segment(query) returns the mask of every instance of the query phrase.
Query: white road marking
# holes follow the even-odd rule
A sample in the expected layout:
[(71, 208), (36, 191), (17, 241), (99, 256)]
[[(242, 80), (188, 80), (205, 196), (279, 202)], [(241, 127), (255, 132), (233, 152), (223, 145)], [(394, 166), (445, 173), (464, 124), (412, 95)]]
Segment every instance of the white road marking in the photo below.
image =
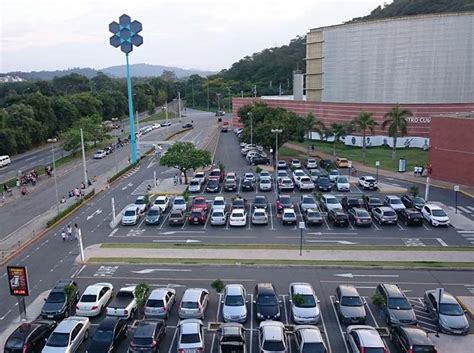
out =
[(472, 213), (470, 210), (462, 206), (458, 206), (458, 210), (459, 209), (464, 212), (467, 213)]
[(175, 329), (172, 339), (172, 340), (169, 347), (168, 353), (170, 353), (174, 350), (175, 350), (176, 346), (175, 348), (174, 342), (176, 338), (177, 332), (179, 330)]
[(202, 242), (200, 240), (190, 239), (183, 240), (181, 239), (176, 239), (174, 240), (153, 240), (153, 242), (158, 243), (182, 243), (180, 242), (189, 243), (198, 243)]
[(113, 236), (118, 230), (118, 228), (116, 228), (113, 230), (112, 231), (108, 236), (109, 237), (113, 237)]
[(1, 318), (0, 316), (0, 320), (4, 320), (11, 312), (13, 310), (9, 309)]
[(71, 277), (72, 278), (76, 277), (77, 276), (85, 269), (86, 265), (84, 265), (74, 273)]
[(359, 243), (355, 242), (354, 242), (342, 240), (316, 240), (308, 239), (310, 240), (306, 240), (306, 242), (311, 243), (337, 243), (343, 245), (355, 245)]
[(272, 206), (270, 202), (269, 204), (269, 210), (270, 220), (271, 226), (271, 230), (274, 230), (273, 217), (272, 210)]
[(182, 269), (164, 268), (155, 268), (153, 269), (146, 269), (135, 271), (131, 271), (132, 273), (143, 274), (148, 274), (156, 272), (192, 272), (192, 270), (190, 269)]
[(370, 307), (370, 305), (368, 305), (367, 299), (366, 301), (367, 302), (366, 306), (369, 312), (369, 313), (373, 320), (376, 328), (380, 327), (377, 321), (374, 316), (372, 311)]
[(344, 273), (340, 274), (334, 274), (333, 276), (341, 277), (345, 278), (364, 277), (379, 277), (394, 278), (398, 278), (399, 276), (400, 275), (381, 274), (359, 274), (347, 273)]
[[(347, 353), (348, 351), (349, 353), (349, 349), (346, 341), (344, 331), (343, 333), (342, 327), (338, 318), (337, 312), (335, 308), (335, 305), (333, 301), (334, 297), (332, 295), (330, 296), (331, 306), (332, 308), (338, 325), (339, 331), (342, 337), (342, 340), (344, 344)], [(327, 333), (326, 329), (325, 330)], [(321, 312), (322, 314), (322, 311)]]
[(448, 245), (440, 238), (436, 238), (437, 241), (444, 247), (448, 247)]

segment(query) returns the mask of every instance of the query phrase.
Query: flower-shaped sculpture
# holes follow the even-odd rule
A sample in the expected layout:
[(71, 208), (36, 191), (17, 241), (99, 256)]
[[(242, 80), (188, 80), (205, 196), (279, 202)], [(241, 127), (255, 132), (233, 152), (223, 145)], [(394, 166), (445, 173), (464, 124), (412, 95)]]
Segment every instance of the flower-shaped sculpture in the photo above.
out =
[(109, 24), (109, 31), (114, 34), (110, 38), (110, 44), (114, 47), (120, 47), (121, 51), (127, 54), (133, 50), (133, 46), (140, 46), (143, 42), (143, 37), (137, 33), (142, 32), (142, 24), (136, 20), (132, 22), (130, 16), (123, 14), (119, 19), (119, 23), (114, 21)]

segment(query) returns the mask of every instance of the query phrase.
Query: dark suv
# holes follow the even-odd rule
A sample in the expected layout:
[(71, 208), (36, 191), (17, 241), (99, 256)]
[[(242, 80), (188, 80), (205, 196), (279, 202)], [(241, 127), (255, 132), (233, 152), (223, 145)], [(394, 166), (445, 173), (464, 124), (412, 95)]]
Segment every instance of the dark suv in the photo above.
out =
[(141, 353), (147, 352), (151, 352), (155, 353), (159, 351), (159, 345), (162, 339), (165, 334), (166, 328), (166, 323), (162, 320), (155, 320), (145, 319), (147, 320), (140, 321), (135, 332), (130, 344), (128, 351), (130, 353), (140, 352)]
[(257, 321), (268, 320), (280, 320), (280, 300), (279, 300), (274, 287), (272, 283), (259, 283), (255, 286), (254, 295), (254, 301)]
[(405, 226), (412, 225), (420, 225), (420, 227), (423, 223), (423, 217), (422, 215), (417, 209), (413, 208), (407, 208), (400, 211), (398, 217), (400, 221), (404, 223)]
[[(46, 299), (41, 312), (41, 316), (46, 319), (60, 320), (64, 318), (68, 317), (72, 314), (76, 304), (79, 299), (79, 292), (77, 284), (71, 280), (60, 280), (56, 285), (50, 292)], [(70, 296), (66, 296), (65, 287), (70, 285), (72, 290)]]
[(391, 329), (390, 336), (391, 340), (400, 352), (427, 353), (437, 353), (437, 349), (425, 331), (417, 327), (395, 327)]
[(381, 307), (384, 314), (385, 320), (389, 326), (417, 325), (417, 319), (412, 306), (400, 288), (395, 284), (379, 284), (376, 289), (376, 293), (378, 293), (382, 296), (383, 302)]
[(418, 196), (414, 196), (406, 194), (401, 197), (401, 200), (403, 204), (404, 204), (406, 208), (415, 208), (419, 210), (421, 210), (425, 204), (426, 202), (422, 197)]
[(348, 196), (341, 198), (341, 204), (344, 210), (346, 210), (346, 211), (352, 208), (362, 208), (363, 206), (363, 201), (361, 198), (357, 197), (346, 197)]
[(9, 336), (5, 344), (4, 353), (21, 353), (25, 352), (32, 353), (40, 353), (45, 345), (46, 341), (57, 325), (56, 322), (44, 320), (45, 321), (40, 320), (32, 323), (23, 323)]

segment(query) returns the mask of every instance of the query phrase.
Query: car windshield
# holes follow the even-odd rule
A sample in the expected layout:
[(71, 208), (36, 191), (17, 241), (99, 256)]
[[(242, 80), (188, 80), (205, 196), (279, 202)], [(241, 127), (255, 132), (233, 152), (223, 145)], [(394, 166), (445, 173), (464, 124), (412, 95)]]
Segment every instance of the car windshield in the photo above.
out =
[(222, 200), (215, 200), (214, 202), (214, 206), (221, 206), (225, 205), (224, 201)]
[(391, 217), (396, 215), (397, 214), (393, 211), (384, 211), (383, 214), (385, 216), (389, 216)]
[(396, 198), (392, 198), (394, 199), (390, 199), (390, 204), (400, 204), (402, 203), (400, 199)]
[(315, 211), (311, 211), (307, 213), (308, 217), (316, 218), (320, 218), (321, 216), (319, 212)]
[(151, 346), (153, 343), (153, 339), (150, 337), (134, 337), (133, 340), (134, 345), (143, 346)]
[(53, 332), (51, 336), (49, 338), (47, 342), (47, 346), (54, 347), (64, 347), (68, 346), (69, 342), (69, 334), (67, 333), (61, 333)]
[(200, 342), (200, 337), (198, 333), (193, 333), (191, 334), (182, 334), (181, 337), (181, 343), (185, 344), (196, 343)]
[(454, 303), (441, 303), (440, 308), (440, 314), (451, 316), (459, 316), (464, 315), (464, 312), (462, 308), (458, 304)]
[(184, 199), (176, 199), (174, 202), (175, 205), (181, 205), (185, 204), (185, 203)]
[(370, 198), (369, 201), (370, 204), (375, 204), (379, 205), (381, 204), (381, 200), (377, 198)]
[(218, 184), (217, 180), (209, 180), (208, 185), (208, 186), (213, 187), (217, 186)]
[(309, 204), (314, 204), (314, 200), (313, 199), (309, 197), (305, 197), (305, 199), (304, 197), (302, 203)]
[(363, 217), (367, 218), (370, 217), (367, 211), (360, 210), (362, 211), (357, 211), (357, 216), (359, 217)]
[(82, 302), (92, 303), (96, 302), (97, 298), (96, 295), (88, 295), (86, 294), (82, 296), (80, 300)]
[(179, 212), (173, 212), (170, 214), (170, 218), (181, 218), (181, 213)]
[(363, 305), (363, 303), (360, 297), (358, 296), (343, 296), (341, 300), (341, 305), (344, 306), (354, 307), (358, 307)]
[(124, 215), (127, 216), (135, 216), (135, 211), (133, 210), (127, 210)]
[(261, 211), (255, 211), (254, 214), (255, 217), (262, 217), (266, 216), (265, 212)]
[(415, 197), (413, 201), (415, 202), (413, 203), (420, 203), (424, 204), (425, 202), (426, 201), (422, 198), (417, 196), (418, 197)]
[(338, 179), (338, 183), (348, 183), (348, 182), (347, 178), (341, 177), (339, 178)]
[(443, 210), (439, 209), (436, 209), (432, 210), (432, 215), (438, 217), (446, 217), (446, 213)]
[(227, 295), (225, 301), (225, 305), (228, 306), (242, 306), (246, 303), (241, 295)]
[(388, 301), (388, 305), (389, 309), (406, 310), (411, 310), (412, 308), (411, 304), (410, 304), (406, 298), (390, 298)]
[(285, 347), (282, 341), (265, 340), (263, 346), (263, 350), (272, 352), (283, 351), (285, 350)]
[(335, 198), (327, 198), (326, 201), (327, 204), (337, 204), (338, 202), (339, 201)]
[(381, 347), (365, 347), (364, 349), (364, 353), (384, 353), (386, 352), (385, 348)]
[(259, 295), (257, 299), (257, 305), (268, 306), (278, 305), (278, 303), (277, 298), (273, 295)]
[(149, 299), (146, 304), (147, 307), (155, 308), (159, 308), (164, 307), (164, 303), (163, 300), (159, 299)]
[(201, 205), (206, 203), (205, 199), (194, 199), (194, 204), (197, 205)]
[(292, 184), (292, 181), (288, 179), (284, 179), (286, 180), (282, 180), (282, 184)]
[(289, 197), (283, 197), (281, 198), (280, 199), (280, 203), (283, 204), (290, 204), (291, 202)]
[(225, 214), (221, 211), (216, 211), (212, 213), (212, 217), (223, 217), (224, 215)]
[(285, 213), (284, 211), (284, 217), (288, 218), (293, 217), (295, 217), (296, 216), (294, 212), (290, 211), (286, 211)]
[(261, 179), (261, 184), (266, 184), (270, 183), (270, 179)]
[(199, 181), (191, 181), (190, 184), (190, 186), (198, 186), (199, 185)]
[(135, 202), (136, 205), (141, 205), (145, 203), (144, 200), (145, 199), (137, 199)]
[(157, 216), (161, 213), (157, 210), (151, 209), (150, 211), (149, 209), (148, 216)]
[(163, 199), (157, 199), (156, 201), (155, 199), (155, 204), (159, 205), (163, 205), (165, 204), (165, 200)]
[(61, 303), (65, 301), (65, 296), (63, 292), (51, 292), (48, 297), (47, 300), (47, 302), (52, 303)]
[(330, 175), (339, 175), (339, 172), (337, 171), (330, 171)]
[(312, 295), (305, 295), (299, 294), (298, 297), (302, 299), (298, 299), (296, 303), (294, 300), (296, 307), (307, 308), (315, 307), (316, 305), (316, 301), (314, 296)]
[(324, 353), (327, 351), (322, 343), (305, 343), (302, 348), (301, 353)]
[(191, 213), (191, 217), (201, 217), (201, 212), (195, 211), (197, 212), (193, 212)]
[(112, 341), (113, 336), (113, 332), (111, 331), (107, 331), (99, 329), (98, 329), (94, 335), (93, 338), (94, 341), (103, 342), (108, 342)]
[(183, 301), (181, 305), (182, 308), (187, 309), (197, 309), (198, 307), (198, 303), (196, 302), (187, 301)]
[(244, 216), (243, 212), (233, 212), (232, 216), (235, 217), (244, 217)]
[(18, 337), (10, 337), (7, 341), (5, 345), (5, 349), (9, 349), (22, 350), (22, 348), (23, 350), (24, 340)]
[(321, 177), (320, 179), (319, 177), (319, 184), (323, 185), (327, 184), (326, 185), (330, 183), (329, 179), (325, 177)]

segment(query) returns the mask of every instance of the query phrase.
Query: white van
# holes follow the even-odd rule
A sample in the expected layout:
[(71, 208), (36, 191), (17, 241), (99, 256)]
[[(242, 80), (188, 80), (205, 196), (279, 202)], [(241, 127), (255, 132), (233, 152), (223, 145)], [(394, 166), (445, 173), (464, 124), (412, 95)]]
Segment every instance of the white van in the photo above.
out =
[(2, 155), (4, 156), (0, 156), (0, 167), (3, 167), (9, 165), (11, 162), (10, 157), (7, 155)]

